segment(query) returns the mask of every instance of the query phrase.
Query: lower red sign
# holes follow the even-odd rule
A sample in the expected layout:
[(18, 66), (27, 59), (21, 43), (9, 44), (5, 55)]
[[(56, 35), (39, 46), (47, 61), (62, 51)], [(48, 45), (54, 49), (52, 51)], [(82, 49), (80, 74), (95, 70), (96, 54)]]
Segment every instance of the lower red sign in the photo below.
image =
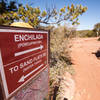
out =
[(0, 54), (1, 74), (4, 87), (6, 98), (8, 98), (14, 93), (18, 90), (28, 82), (34, 77), (47, 67), (48, 63), (48, 32), (46, 31), (32, 31), (16, 30), (12, 30), (9, 32), (5, 32), (5, 30), (1, 29), (0, 30)]

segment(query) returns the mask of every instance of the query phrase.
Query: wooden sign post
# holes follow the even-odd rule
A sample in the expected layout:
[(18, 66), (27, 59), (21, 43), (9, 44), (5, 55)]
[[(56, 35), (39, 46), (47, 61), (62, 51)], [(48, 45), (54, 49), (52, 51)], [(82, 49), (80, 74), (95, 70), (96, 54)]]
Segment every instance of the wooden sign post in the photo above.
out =
[(36, 76), (48, 66), (48, 41), (49, 33), (48, 31), (40, 30), (36, 30), (24, 28), (5, 27), (4, 27), (0, 27), (0, 70), (3, 87), (5, 96), (6, 100), (7, 99), (13, 95), (15, 93), (21, 88), (27, 84), (25, 83), (27, 83)]

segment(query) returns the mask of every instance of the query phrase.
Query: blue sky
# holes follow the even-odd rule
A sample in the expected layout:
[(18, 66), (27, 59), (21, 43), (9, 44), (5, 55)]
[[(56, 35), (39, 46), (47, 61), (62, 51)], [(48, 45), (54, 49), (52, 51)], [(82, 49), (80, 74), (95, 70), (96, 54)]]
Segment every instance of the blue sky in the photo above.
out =
[(88, 9), (86, 13), (85, 13), (81, 16), (79, 18), (80, 25), (77, 26), (77, 29), (81, 30), (84, 29), (93, 29), (94, 24), (98, 23), (99, 21), (100, 23), (100, 12), (99, 14), (100, 6), (100, 0), (21, 0), (21, 3), (26, 4), (31, 4), (31, 2), (33, 7), (38, 7), (36, 6), (41, 7), (39, 8), (43, 10), (47, 7), (51, 7), (54, 2), (55, 5), (57, 9), (58, 7), (58, 9), (64, 6), (65, 5), (66, 7), (69, 3), (69, 5), (72, 3), (77, 4), (81, 4), (88, 7)]
[(88, 8), (87, 12), (83, 14), (83, 15), (79, 17), (80, 19), (80, 26), (79, 24), (78, 29), (93, 29), (94, 25), (95, 24), (99, 22), (100, 22), (100, 12), (99, 14), (100, 6), (100, 0), (86, 0), (86, 3), (85, 1), (87, 8), (88, 6)]

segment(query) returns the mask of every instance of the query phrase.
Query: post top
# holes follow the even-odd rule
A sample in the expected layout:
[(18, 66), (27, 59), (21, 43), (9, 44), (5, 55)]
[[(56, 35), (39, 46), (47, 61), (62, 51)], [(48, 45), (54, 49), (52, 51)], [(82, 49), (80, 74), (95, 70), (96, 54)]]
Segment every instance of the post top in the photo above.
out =
[(23, 22), (15, 22), (13, 23), (9, 26), (14, 26), (21, 27), (30, 28), (34, 28), (32, 26), (27, 23)]

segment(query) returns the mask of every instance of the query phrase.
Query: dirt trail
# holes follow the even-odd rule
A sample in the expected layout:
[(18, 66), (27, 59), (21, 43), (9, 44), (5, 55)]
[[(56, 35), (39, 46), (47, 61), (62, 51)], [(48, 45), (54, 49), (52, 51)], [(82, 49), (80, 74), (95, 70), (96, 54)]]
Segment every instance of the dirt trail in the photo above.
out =
[(74, 66), (73, 64), (76, 74), (74, 76), (76, 84), (76, 90), (75, 95), (73, 100), (100, 100), (100, 59), (99, 61), (93, 53), (92, 55), (92, 52), (96, 52), (100, 47), (100, 41), (97, 41), (97, 38), (77, 38), (79, 39), (74, 39), (72, 42), (73, 45), (71, 51), (72, 49), (71, 58), (72, 56), (72, 60), (74, 64)]

